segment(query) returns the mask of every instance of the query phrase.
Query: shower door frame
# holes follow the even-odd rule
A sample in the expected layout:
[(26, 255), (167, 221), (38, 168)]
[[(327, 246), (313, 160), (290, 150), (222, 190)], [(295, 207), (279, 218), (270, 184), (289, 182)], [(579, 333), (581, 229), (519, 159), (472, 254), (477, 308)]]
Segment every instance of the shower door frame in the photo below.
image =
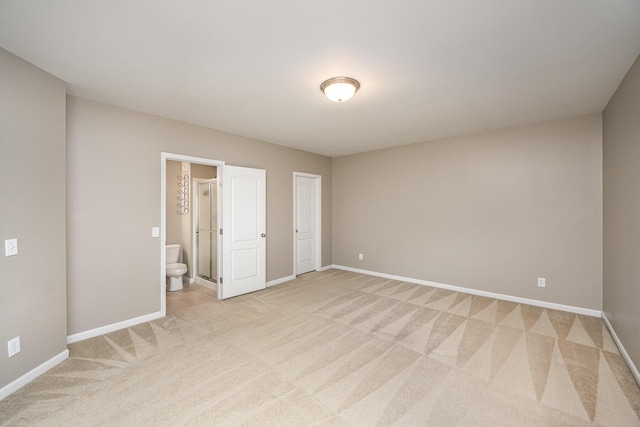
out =
[[(215, 277), (208, 277), (200, 275), (200, 198), (199, 187), (203, 184), (209, 184), (209, 190), (211, 193), (211, 184), (215, 183), (216, 193), (216, 222), (219, 222), (219, 215), (220, 197), (218, 177), (209, 179), (202, 179), (194, 178), (194, 185), (195, 189), (194, 194), (195, 203), (194, 208), (195, 217), (193, 233), (194, 237), (192, 254), (194, 254), (194, 264), (195, 270), (194, 279), (199, 283), (208, 287), (217, 287), (219, 273), (219, 233), (218, 235), (219, 224), (216, 224), (216, 229), (214, 233), (210, 238), (209, 262), (210, 262), (209, 270), (210, 274), (214, 264), (216, 265), (216, 273)], [(213, 209), (212, 200), (209, 196), (209, 216), (210, 220)], [(215, 260), (211, 257), (214, 241), (217, 249)], [(202, 281), (209, 282), (204, 284)]]

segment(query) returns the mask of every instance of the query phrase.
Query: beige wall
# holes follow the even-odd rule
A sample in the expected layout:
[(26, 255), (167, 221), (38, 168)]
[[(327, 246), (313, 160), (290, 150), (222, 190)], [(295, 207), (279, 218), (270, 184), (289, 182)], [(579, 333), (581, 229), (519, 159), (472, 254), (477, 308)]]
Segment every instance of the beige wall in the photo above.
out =
[(640, 56), (629, 71), (604, 111), (603, 117), (604, 223), (604, 311), (636, 367), (640, 367), (640, 162)]
[[(0, 377), (0, 389), (41, 364), (66, 350), (66, 261), (65, 238), (65, 83), (6, 51), (0, 48), (0, 249)], [(19, 255), (10, 257), (4, 257), (4, 239), (18, 238)], [(8, 359), (6, 342), (20, 335), (21, 352)]]
[(160, 225), (160, 152), (166, 152), (225, 161), (227, 164), (267, 169), (267, 281), (293, 275), (293, 170), (323, 175), (322, 265), (332, 264), (332, 177), (330, 158), (112, 106), (70, 96), (68, 100), (67, 158), (68, 188), (68, 253), (69, 335), (156, 312), (160, 309), (160, 242), (151, 236), (151, 227)]
[[(399, 147), (337, 158), (333, 165), (334, 213), (334, 264), (520, 297), (598, 310), (602, 308), (602, 228), (601, 119), (600, 114)], [(537, 277), (546, 277), (547, 288), (537, 287)], [(364, 253), (364, 261), (358, 261), (358, 253)]]
[(192, 178), (196, 178), (209, 179), (215, 178), (217, 175), (217, 168), (213, 166), (196, 164), (191, 164), (191, 172)]
[(166, 168), (166, 240), (167, 244), (182, 244), (182, 215), (178, 214), (179, 209), (177, 206), (178, 202), (177, 198), (178, 194), (178, 182), (177, 177), (182, 174), (182, 167), (181, 162), (175, 161), (167, 161)]

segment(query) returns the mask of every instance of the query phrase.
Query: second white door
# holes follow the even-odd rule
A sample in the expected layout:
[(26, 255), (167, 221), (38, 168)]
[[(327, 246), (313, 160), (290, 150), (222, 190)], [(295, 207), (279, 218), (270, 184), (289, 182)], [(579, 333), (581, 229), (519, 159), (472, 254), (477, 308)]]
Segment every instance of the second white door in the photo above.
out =
[(297, 275), (316, 270), (319, 254), (317, 248), (317, 219), (317, 193), (318, 189), (316, 184), (318, 179), (310, 177), (296, 175), (295, 179), (295, 274)]

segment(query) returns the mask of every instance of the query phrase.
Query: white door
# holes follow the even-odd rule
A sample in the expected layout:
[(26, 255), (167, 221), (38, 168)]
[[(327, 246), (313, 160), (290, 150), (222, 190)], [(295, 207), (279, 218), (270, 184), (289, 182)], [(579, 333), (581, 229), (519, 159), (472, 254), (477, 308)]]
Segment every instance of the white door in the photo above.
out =
[(301, 176), (296, 176), (296, 195), (295, 218), (295, 235), (296, 275), (301, 274), (315, 270), (316, 261), (315, 226), (316, 221), (315, 214), (316, 210), (315, 203), (315, 179)]
[(222, 176), (220, 181), (222, 197), (222, 254), (223, 258), (222, 265), (221, 278), (218, 288), (218, 299), (224, 299), (266, 288), (266, 171), (264, 170), (224, 165), (222, 169)]

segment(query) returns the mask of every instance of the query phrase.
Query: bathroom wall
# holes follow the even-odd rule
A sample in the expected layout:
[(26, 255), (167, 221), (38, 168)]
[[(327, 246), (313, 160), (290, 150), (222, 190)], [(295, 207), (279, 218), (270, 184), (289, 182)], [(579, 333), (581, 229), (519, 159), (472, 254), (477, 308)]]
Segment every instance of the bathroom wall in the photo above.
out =
[(215, 178), (217, 175), (217, 168), (213, 166), (196, 164), (191, 164), (191, 170), (192, 178), (196, 178), (209, 179)]
[[(75, 97), (69, 95), (67, 104), (68, 132), (67, 143), (68, 221), (71, 226), (68, 233), (68, 290), (69, 336), (156, 312), (160, 310), (160, 258), (161, 242), (151, 236), (151, 228), (160, 225), (160, 181), (161, 151), (224, 161), (228, 164), (265, 169), (267, 178), (267, 267), (266, 276), (268, 281), (289, 277), (293, 274), (293, 171), (322, 175), (323, 182), (322, 265), (332, 265), (332, 164), (330, 158), (202, 127)], [(104, 273), (109, 265), (117, 266), (117, 276)]]
[[(181, 162), (181, 176), (188, 176), (188, 183), (189, 187), (188, 191), (189, 197), (187, 202), (189, 211), (184, 215), (180, 215), (181, 229), (181, 239), (175, 243), (180, 243), (182, 249), (180, 261), (188, 266), (188, 271), (184, 277), (193, 278), (193, 272), (191, 246), (192, 239), (191, 234), (193, 229), (192, 224), (193, 194), (191, 164), (187, 162)], [(182, 202), (184, 205), (185, 201)]]
[[(66, 246), (65, 119), (66, 88), (65, 83), (18, 57), (0, 48), (0, 243), (0, 379), (0, 398), (11, 388), (7, 386), (28, 372), (53, 359), (60, 361), (66, 357), (67, 308), (66, 293)], [(18, 238), (18, 256), (4, 257), (4, 240)], [(6, 342), (18, 336), (21, 342), (21, 351), (9, 359)], [(90, 186), (98, 177), (88, 177)]]
[(166, 170), (166, 244), (181, 244), (182, 240), (182, 215), (178, 214), (177, 199), (178, 193), (177, 178), (181, 173), (181, 162), (173, 161), (167, 161)]

